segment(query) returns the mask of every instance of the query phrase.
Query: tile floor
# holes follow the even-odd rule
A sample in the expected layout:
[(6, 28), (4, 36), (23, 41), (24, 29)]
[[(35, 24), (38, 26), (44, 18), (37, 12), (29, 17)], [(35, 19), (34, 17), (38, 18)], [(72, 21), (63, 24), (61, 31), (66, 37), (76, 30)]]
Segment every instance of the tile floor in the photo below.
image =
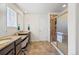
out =
[(27, 50), (28, 51), (25, 51), (27, 55), (59, 55), (59, 54), (56, 50), (50, 43), (51, 42), (44, 41), (46, 42), (40, 41), (38, 42), (31, 42), (31, 45), (28, 45)]

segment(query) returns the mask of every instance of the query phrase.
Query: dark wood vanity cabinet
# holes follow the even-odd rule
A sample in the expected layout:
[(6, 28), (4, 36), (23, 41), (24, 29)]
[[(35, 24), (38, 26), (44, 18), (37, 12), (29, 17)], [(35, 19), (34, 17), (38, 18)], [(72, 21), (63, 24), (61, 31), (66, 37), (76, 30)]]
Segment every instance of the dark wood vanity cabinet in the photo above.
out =
[[(20, 36), (20, 38), (19, 38), (8, 45), (7, 45), (3, 48), (0, 50), (0, 55), (22, 55), (22, 51), (23, 47), (22, 49), (22, 43), (26, 40), (27, 40), (29, 41), (25, 43), (28, 43), (30, 43), (30, 32), (27, 34), (25, 34), (21, 35), (23, 34), (17, 36)], [(26, 49), (27, 44), (25, 46)], [(22, 37), (24, 35), (25, 35), (23, 38)]]
[(0, 55), (16, 55), (19, 51), (20, 49), (21, 51), (21, 46), (20, 41), (21, 43), (21, 38), (18, 39), (14, 41), (10, 44), (5, 46), (5, 47), (0, 50)]
[(0, 55), (14, 55), (15, 51), (14, 53), (14, 43), (12, 43), (10, 44), (1, 50), (0, 51)]

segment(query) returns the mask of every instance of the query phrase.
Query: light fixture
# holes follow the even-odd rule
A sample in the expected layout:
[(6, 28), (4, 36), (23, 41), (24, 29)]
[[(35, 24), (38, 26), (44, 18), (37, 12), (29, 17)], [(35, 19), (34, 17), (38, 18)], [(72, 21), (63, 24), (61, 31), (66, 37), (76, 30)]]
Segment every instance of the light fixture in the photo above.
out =
[(62, 8), (66, 7), (66, 4), (65, 4), (61, 6), (64, 7)]

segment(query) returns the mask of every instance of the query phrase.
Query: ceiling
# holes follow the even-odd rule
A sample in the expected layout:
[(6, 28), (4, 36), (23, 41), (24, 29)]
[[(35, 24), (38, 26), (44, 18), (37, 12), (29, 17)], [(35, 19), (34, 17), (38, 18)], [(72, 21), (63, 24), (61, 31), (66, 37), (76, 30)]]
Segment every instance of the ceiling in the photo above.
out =
[(18, 7), (21, 7), (19, 8), (25, 12), (23, 13), (45, 13), (56, 12), (60, 12), (67, 8), (67, 6), (63, 8), (62, 5), (66, 4), (67, 5), (66, 3), (18, 3), (18, 5), (17, 3)]

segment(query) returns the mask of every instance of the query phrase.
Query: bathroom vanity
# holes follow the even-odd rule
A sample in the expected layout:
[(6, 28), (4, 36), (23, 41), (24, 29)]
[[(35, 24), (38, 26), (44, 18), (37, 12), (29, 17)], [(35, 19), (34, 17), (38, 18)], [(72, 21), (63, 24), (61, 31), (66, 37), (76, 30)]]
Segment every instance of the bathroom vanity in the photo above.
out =
[[(22, 44), (26, 39), (28, 44), (29, 42), (30, 44), (30, 32), (25, 33), (27, 34), (23, 33), (25, 34), (21, 33), (23, 34), (19, 33), (17, 34), (19, 35), (13, 35), (1, 38), (0, 39), (0, 55), (17, 55), (21, 54), (22, 46)], [(28, 41), (27, 39), (28, 37)]]

